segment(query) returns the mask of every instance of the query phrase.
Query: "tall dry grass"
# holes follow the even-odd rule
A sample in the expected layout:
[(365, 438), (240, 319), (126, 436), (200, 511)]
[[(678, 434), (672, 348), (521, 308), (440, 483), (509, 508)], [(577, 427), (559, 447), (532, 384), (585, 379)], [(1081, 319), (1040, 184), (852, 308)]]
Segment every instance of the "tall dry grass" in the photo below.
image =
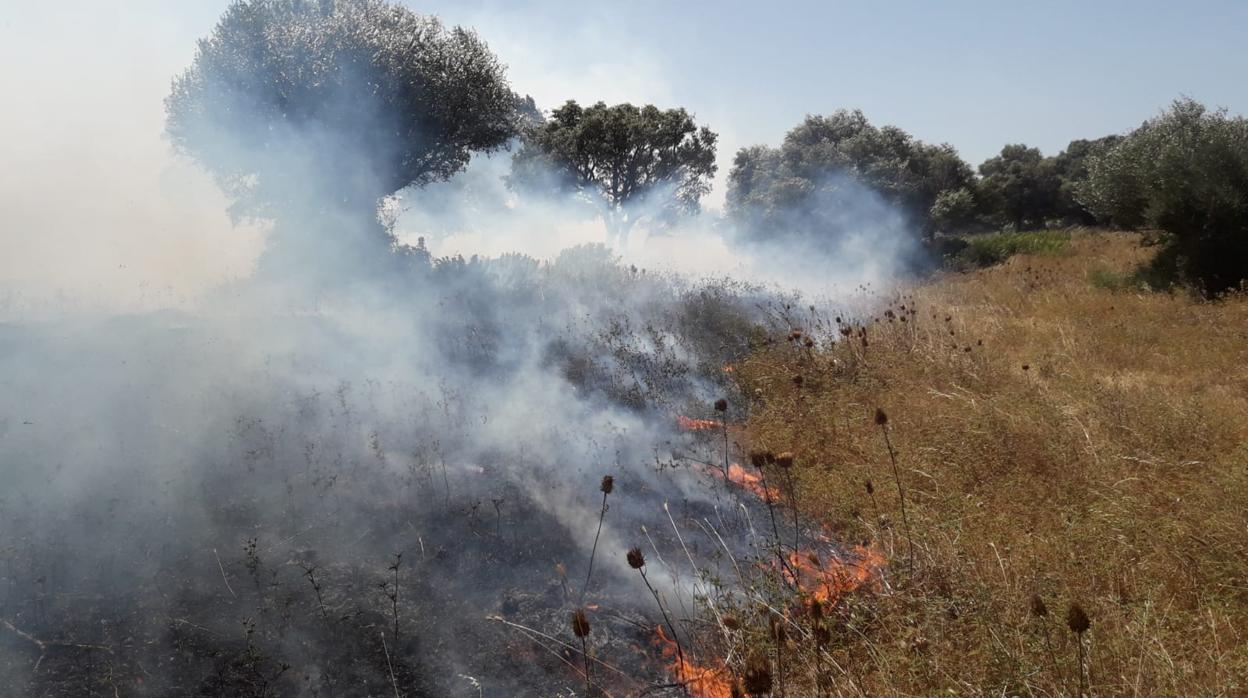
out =
[[(1153, 253), (1127, 234), (1076, 233), (1062, 250), (1012, 257), (1001, 265), (970, 273), (948, 275), (889, 298), (868, 295), (867, 342), (844, 338), (830, 317), (816, 333), (815, 348), (780, 340), (736, 368), (746, 394), (756, 396), (747, 429), (750, 446), (795, 453), (794, 473), (804, 513), (814, 513), (847, 540), (872, 539), (890, 553), (888, 584), (853, 614), (854, 631), (839, 636), (832, 656), (854, 672), (853, 692), (880, 695), (1075, 695), (1083, 684), (1094, 695), (1248, 695), (1248, 297), (1207, 303), (1186, 295), (1109, 289), (1093, 281), (1107, 272), (1126, 275)], [(892, 481), (889, 454), (874, 418), (877, 407), (886, 410), (914, 539), (914, 571), (908, 572), (897, 489), (863, 485)], [(1066, 623), (1072, 603), (1084, 608), (1091, 626), (1079, 638)], [(1037, 594), (1047, 613), (1035, 613)]]

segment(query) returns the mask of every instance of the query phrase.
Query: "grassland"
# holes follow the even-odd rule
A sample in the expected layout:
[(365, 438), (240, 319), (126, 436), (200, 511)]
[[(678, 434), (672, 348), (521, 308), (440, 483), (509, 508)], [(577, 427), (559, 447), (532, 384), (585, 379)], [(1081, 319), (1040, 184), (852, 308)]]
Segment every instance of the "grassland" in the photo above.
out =
[[(1005, 261), (976, 271), (942, 275), (889, 298), (866, 293), (865, 344), (847, 317), (815, 319), (802, 331), (816, 342), (776, 341), (736, 368), (741, 387), (755, 399), (744, 436), (751, 448), (795, 453), (798, 506), (847, 540), (872, 540), (890, 556), (886, 584), (848, 620), (855, 630), (836, 642), (832, 655), (848, 672), (830, 678), (833, 694), (906, 695), (1246, 695), (1248, 682), (1248, 299), (1239, 295), (1208, 303), (1181, 292), (1147, 292), (1105, 279), (1126, 279), (1154, 253), (1129, 234), (1078, 231), (1040, 241), (994, 240), (977, 243)], [(895, 448), (915, 553), (911, 570), (899, 499), (882, 430), (886, 428)], [(1067, 611), (1072, 602), (1087, 610), (1091, 627), (1083, 636), (1082, 672), (1076, 636), (1067, 626)], [(887, 428), (876, 424), (876, 407), (888, 414)]]

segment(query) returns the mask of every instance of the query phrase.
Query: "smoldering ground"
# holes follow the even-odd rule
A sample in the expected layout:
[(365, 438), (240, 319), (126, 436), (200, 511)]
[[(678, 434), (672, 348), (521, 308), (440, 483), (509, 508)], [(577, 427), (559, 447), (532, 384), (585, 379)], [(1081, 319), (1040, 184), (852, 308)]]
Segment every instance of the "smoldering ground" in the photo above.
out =
[[(352, 244), (387, 229), (321, 198), (314, 213), (233, 230), (225, 217), (226, 198), (189, 164), (158, 148), (160, 95), (110, 109), (143, 115), (107, 149), (68, 149), (40, 164), (61, 133), (39, 132), (46, 151), (12, 145), (42, 185), (8, 188), (6, 241), (41, 230), (75, 240), (74, 226), (88, 226), (103, 250), (122, 240), (181, 240), (161, 255), (182, 270), (216, 265), (207, 291), (154, 292), (110, 271), (78, 284), (100, 266), (87, 255), (36, 255), (69, 268), (43, 274), (7, 267), (7, 320), (0, 328), (0, 446), (4, 488), (0, 498), (0, 676), (31, 695), (351, 695), (402, 692), (414, 695), (544, 695), (583, 687), (566, 620), (574, 604), (592, 604), (593, 640), (603, 684), (634, 692), (666, 680), (648, 645), (655, 624), (648, 594), (624, 564), (623, 550), (644, 543), (659, 556), (675, 552), (673, 535), (700, 519), (718, 522), (728, 539), (751, 541), (728, 493), (694, 466), (723, 459), (715, 438), (678, 431), (675, 417), (738, 419), (749, 406), (722, 371), (758, 342), (814, 320), (795, 298), (766, 284), (861, 281), (864, 256), (826, 255), (827, 265), (798, 270), (778, 248), (743, 247), (726, 240), (713, 216), (641, 232), (623, 258), (584, 241), (603, 238), (595, 210), (580, 199), (519, 200), (500, 183), (497, 154), (446, 186), (475, 194), (475, 203), (446, 195), (438, 208), (420, 204), (441, 190), (404, 191), (408, 211), (392, 228), (406, 240), (425, 234), (432, 249)], [(334, 188), (305, 163), (325, 140), (292, 132), (280, 170), (290, 191), (324, 193)], [(654, 575), (670, 605), (693, 615), (696, 571), (673, 563)], [(111, 184), (106, 193), (63, 190), (47, 172), (75, 167)], [(603, 475), (616, 477), (590, 578)], [(240, 236), (252, 247), (221, 263), (213, 235)], [(713, 566), (714, 539), (690, 535), (691, 555)], [(698, 261), (661, 272), (646, 271), (658, 258)], [(868, 273), (885, 275), (897, 256), (888, 252)], [(711, 408), (717, 398), (728, 399), (727, 415)]]

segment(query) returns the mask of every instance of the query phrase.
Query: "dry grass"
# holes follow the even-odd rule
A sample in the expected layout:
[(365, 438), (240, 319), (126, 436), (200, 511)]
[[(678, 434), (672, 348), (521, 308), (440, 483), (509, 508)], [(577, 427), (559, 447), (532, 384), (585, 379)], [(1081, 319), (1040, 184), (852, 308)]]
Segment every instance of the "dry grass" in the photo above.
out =
[[(866, 297), (876, 312), (917, 308), (907, 321), (870, 318), (866, 350), (859, 340), (833, 343), (835, 324), (802, 328), (820, 339), (814, 350), (781, 340), (737, 368), (744, 389), (758, 398), (746, 430), (752, 446), (796, 453), (800, 501), (848, 540), (872, 539), (890, 553), (889, 588), (877, 597), (866, 635), (844, 640), (834, 654), (869, 694), (1073, 695), (1079, 691), (1076, 641), (1065, 620), (1072, 601), (1086, 608), (1092, 627), (1084, 636), (1090, 691), (1099, 695), (1246, 695), (1248, 681), (1248, 297), (1208, 304), (1180, 294), (1112, 291), (1091, 282), (1098, 273), (1127, 273), (1152, 253), (1126, 234), (1077, 233), (1063, 250), (1014, 257), (998, 267), (936, 279), (892, 298)], [(904, 483), (916, 553), (914, 574), (905, 573), (906, 546), (884, 441), (872, 415), (885, 408)], [(1037, 593), (1049, 609), (1046, 617), (1033, 616), (1030, 601)], [(863, 487), (871, 478), (879, 511)]]

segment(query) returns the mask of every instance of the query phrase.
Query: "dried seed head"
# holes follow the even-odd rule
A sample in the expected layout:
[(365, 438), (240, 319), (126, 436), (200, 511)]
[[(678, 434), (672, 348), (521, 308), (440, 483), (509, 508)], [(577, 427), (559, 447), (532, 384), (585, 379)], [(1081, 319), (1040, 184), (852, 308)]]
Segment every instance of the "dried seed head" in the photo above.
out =
[(810, 613), (812, 618), (817, 621), (823, 617), (823, 604), (820, 600), (816, 599), (810, 603)]
[(872, 481), (869, 479), (865, 481), (865, 489), (868, 495), (873, 495), (875, 490)]
[(728, 408), (728, 403), (726, 399), (720, 397), (714, 404), (714, 409), (718, 412), (725, 412)]
[(766, 454), (764, 452), (754, 451), (756, 452), (751, 452), (749, 456), (751, 464), (756, 468), (763, 468), (767, 460)]
[(573, 613), (571, 617), (571, 625), (573, 633), (579, 638), (583, 638), (589, 635), (590, 629), (590, 625), (584, 609), (577, 608)]
[(888, 416), (882, 409), (877, 407), (874, 418), (875, 423), (880, 426), (884, 426), (888, 424)]
[(776, 457), (774, 453), (770, 451), (766, 451), (764, 454), (765, 463), (770, 464), (774, 464), (776, 461)]
[(557, 574), (560, 578), (566, 578), (567, 574), (566, 566), (562, 563), (557, 563), (555, 566), (555, 570)]
[(804, 377), (799, 374), (793, 376), (791, 380), (795, 387), (801, 388), (804, 382)]
[(804, 340), (804, 346), (809, 349), (809, 348), (813, 348), (814, 344), (814, 340), (808, 337)]
[(602, 478), (600, 489), (604, 494), (604, 495), (612, 493), (614, 485), (614, 480), (613, 476), (607, 475)]
[(724, 626), (730, 630), (737, 630), (741, 628), (741, 623), (734, 615), (728, 614), (722, 615), (722, 622)]
[(759, 655), (753, 655), (747, 662), (743, 678), (743, 687), (749, 696), (765, 696), (771, 692), (773, 684), (770, 666), (766, 658)]
[(634, 547), (627, 551), (626, 555), (629, 566), (634, 569), (641, 569), (645, 564), (645, 558), (639, 547)]
[(1090, 628), (1090, 619), (1084, 610), (1078, 602), (1072, 602), (1067, 613), (1067, 624), (1071, 631), (1081, 635)]
[(1032, 616), (1039, 618), (1044, 617), (1048, 615), (1048, 610), (1042, 598), (1037, 593), (1031, 597), (1030, 604), (1030, 612)]
[(794, 455), (790, 452), (786, 451), (779, 454), (775, 457), (775, 462), (778, 467), (784, 468), (788, 468), (792, 466), (794, 462)]

